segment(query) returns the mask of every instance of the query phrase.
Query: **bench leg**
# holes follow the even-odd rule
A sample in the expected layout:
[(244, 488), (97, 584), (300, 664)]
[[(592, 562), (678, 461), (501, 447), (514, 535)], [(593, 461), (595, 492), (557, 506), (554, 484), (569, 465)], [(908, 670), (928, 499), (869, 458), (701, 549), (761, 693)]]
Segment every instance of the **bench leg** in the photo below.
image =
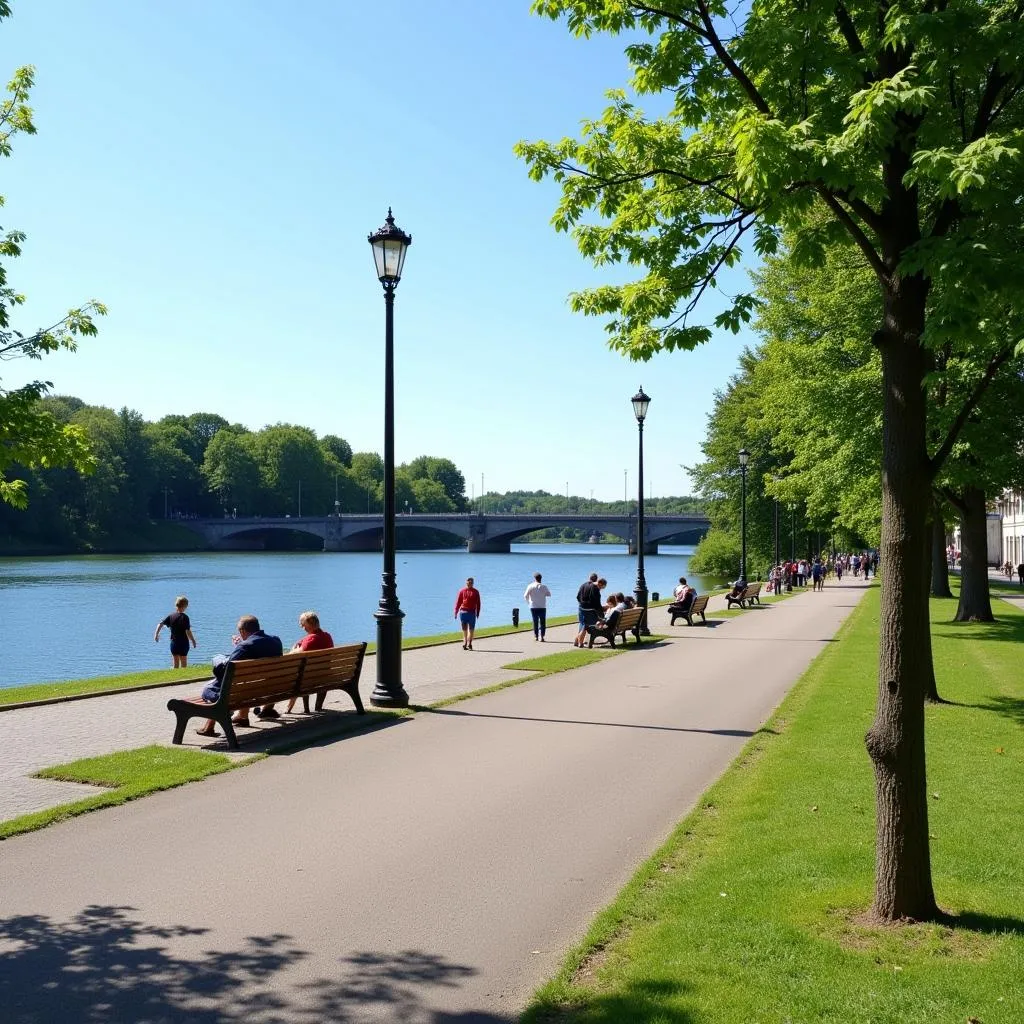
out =
[(350, 688), (346, 688), (346, 691), (352, 699), (356, 708), (356, 712), (361, 715), (366, 713), (358, 689), (358, 683), (356, 685)]
[(229, 748), (235, 750), (239, 749), (239, 745), (237, 739), (231, 720), (230, 712), (227, 717), (218, 722), (224, 730), (225, 735)]
[(173, 745), (181, 745), (185, 731), (189, 720), (192, 716), (187, 709), (180, 709), (175, 709), (176, 723), (172, 741)]

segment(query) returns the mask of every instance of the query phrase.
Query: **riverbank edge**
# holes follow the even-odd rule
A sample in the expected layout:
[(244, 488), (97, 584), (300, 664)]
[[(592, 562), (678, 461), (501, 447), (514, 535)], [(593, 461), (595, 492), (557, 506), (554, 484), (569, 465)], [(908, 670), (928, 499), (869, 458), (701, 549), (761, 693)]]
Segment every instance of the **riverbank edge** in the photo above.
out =
[[(204, 682), (210, 678), (208, 674), (121, 687), (115, 686), (99, 690), (68, 694), (61, 694), (41, 699), (2, 703), (5, 691), (0, 688), (0, 713), (119, 694)], [(433, 637), (418, 638), (410, 637), (403, 640), (402, 650), (410, 650), (443, 646), (462, 641), (462, 633), (451, 633)], [(478, 636), (499, 636), (529, 631), (532, 627), (528, 621), (517, 626), (509, 625), (476, 630)], [(574, 615), (552, 617), (548, 622), (549, 626), (565, 625), (577, 621)], [(6, 693), (48, 684), (33, 683), (22, 686), (7, 688)], [(663, 607), (671, 603), (668, 599), (650, 603), (649, 608)], [(366, 655), (376, 655), (375, 644), (368, 644)], [(83, 680), (66, 680), (68, 686)], [(709, 591), (713, 596), (717, 591)]]

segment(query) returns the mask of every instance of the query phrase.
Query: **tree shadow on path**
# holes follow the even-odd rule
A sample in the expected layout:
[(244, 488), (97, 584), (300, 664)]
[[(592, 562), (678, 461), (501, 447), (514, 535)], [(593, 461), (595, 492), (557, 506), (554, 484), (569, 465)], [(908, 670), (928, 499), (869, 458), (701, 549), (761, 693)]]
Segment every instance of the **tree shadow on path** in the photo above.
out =
[(0, 920), (0, 1008), (4, 1024), (135, 1022), (139, 1024), (267, 1024), (345, 1022), (371, 1019), (408, 1021), (412, 1024), (512, 1024), (514, 1018), (485, 1011), (449, 1012), (430, 1009), (429, 1002), (444, 1002), (443, 991), (478, 973), (474, 967), (447, 962), (443, 957), (419, 951), (388, 953), (364, 952), (338, 958), (338, 977), (296, 980), (281, 973), (310, 956), (283, 933), (249, 937), (240, 950), (205, 949), (197, 956), (180, 955), (173, 947), (207, 935), (211, 947), (216, 941), (208, 929), (179, 925), (156, 926), (137, 919), (133, 908), (124, 906), (88, 906), (69, 921), (56, 921), (44, 915), (21, 915)]

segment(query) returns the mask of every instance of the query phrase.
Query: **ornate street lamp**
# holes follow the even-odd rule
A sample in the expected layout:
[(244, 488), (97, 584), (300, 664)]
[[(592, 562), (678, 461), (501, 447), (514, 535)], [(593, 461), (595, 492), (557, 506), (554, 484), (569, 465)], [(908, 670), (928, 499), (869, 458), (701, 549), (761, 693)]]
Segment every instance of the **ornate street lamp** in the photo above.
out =
[(746, 483), (747, 467), (749, 459), (749, 452), (744, 448), (739, 451), (738, 455), (741, 472), (741, 546), (740, 581), (746, 582), (747, 550), (746, 525)]
[(410, 701), (401, 678), (402, 619), (404, 614), (400, 609), (397, 593), (395, 566), (395, 499), (393, 311), (395, 289), (400, 281), (407, 250), (413, 239), (395, 225), (390, 206), (385, 224), (367, 238), (372, 247), (378, 278), (383, 286), (386, 312), (385, 345), (385, 425), (383, 494), (384, 508), (382, 594), (375, 616), (377, 623), (376, 685), (369, 699), (373, 705), (388, 707), (406, 707)]
[(646, 636), (651, 635), (647, 622), (648, 592), (644, 572), (644, 544), (645, 540), (643, 478), (643, 427), (651, 399), (643, 391), (642, 387), (631, 400), (638, 425), (639, 446), (638, 455), (638, 507), (637, 530), (637, 571), (634, 594), (638, 605), (643, 608), (640, 632)]

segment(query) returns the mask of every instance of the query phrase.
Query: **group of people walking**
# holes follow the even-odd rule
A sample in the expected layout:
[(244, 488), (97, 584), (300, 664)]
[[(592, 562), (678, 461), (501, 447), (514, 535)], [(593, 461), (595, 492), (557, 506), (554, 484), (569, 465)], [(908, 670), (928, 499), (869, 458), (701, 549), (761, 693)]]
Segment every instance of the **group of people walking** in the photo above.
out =
[(837, 581), (841, 581), (845, 573), (868, 579), (877, 574), (879, 561), (877, 552), (865, 552), (859, 553), (837, 553), (824, 559), (819, 556), (812, 559), (795, 559), (783, 562), (773, 567), (769, 575), (767, 591), (779, 593), (784, 589), (788, 591), (796, 587), (805, 587), (810, 580), (814, 590), (823, 590), (825, 579), (834, 574)]

